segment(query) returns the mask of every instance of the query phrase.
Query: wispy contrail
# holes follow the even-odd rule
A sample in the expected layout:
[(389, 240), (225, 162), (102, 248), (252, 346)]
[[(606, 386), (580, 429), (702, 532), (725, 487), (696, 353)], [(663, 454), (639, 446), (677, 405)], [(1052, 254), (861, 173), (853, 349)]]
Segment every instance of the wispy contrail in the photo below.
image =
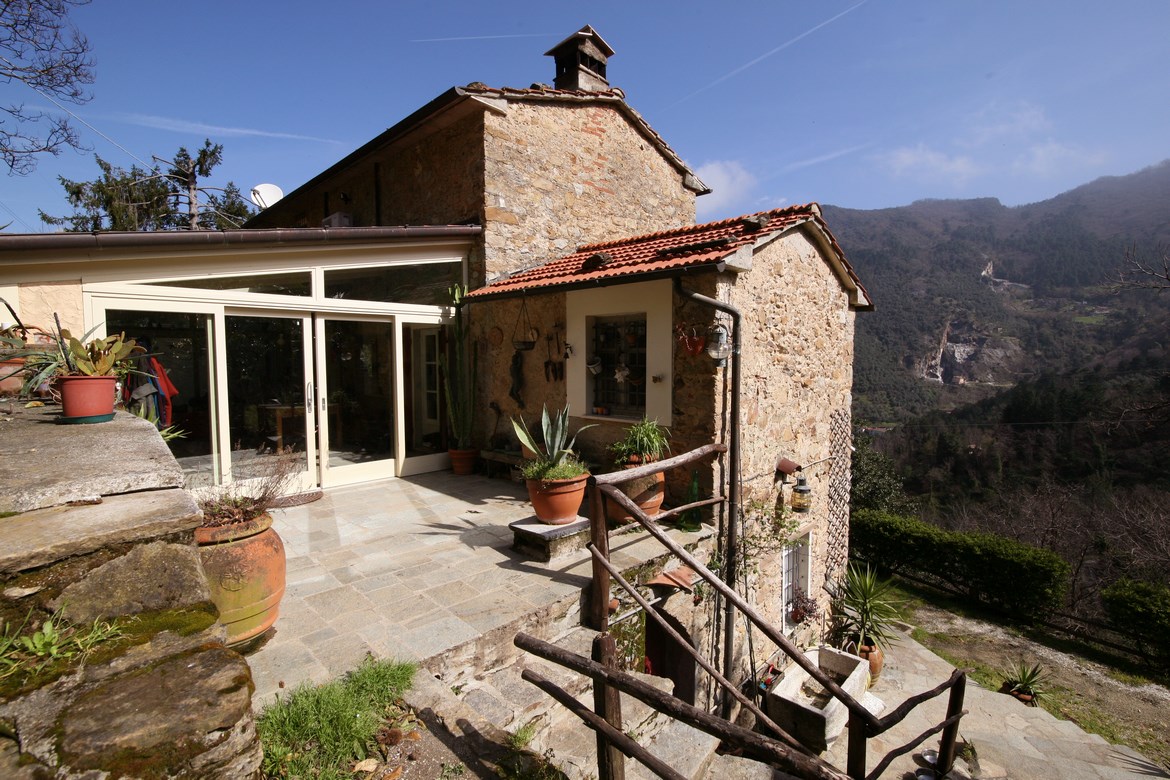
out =
[(548, 37), (551, 35), (539, 33), (532, 34), (517, 34), (474, 36), (452, 37), (408, 40), (412, 43), (443, 42), (450, 42), (480, 40), (487, 40), (517, 38)]
[(798, 42), (808, 36), (839, 19), (868, 2), (868, 0), (861, 1), (780, 45), (722, 76), (710, 83), (670, 104), (666, 108), (672, 108), (725, 81)]
[(340, 141), (290, 133), (270, 131), (250, 128), (219, 126), (187, 120), (140, 114), (122, 114), (109, 117), (111, 119), (139, 126), (184, 133), (191, 133), (217, 137), (254, 137), (310, 141), (325, 143), (341, 143)]
[(873, 145), (871, 141), (866, 143), (845, 148), (814, 157), (796, 161), (788, 164), (783, 167), (782, 172), (788, 172), (812, 166), (839, 158), (865, 149)]

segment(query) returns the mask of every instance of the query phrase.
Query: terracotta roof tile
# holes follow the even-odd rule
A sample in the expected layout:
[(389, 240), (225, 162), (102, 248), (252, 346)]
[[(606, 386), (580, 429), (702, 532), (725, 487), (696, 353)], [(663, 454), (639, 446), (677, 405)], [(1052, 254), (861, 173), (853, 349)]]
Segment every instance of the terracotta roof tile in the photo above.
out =
[(807, 222), (824, 237), (841, 271), (858, 290), (858, 306), (869, 307), (868, 296), (821, 216), (817, 204), (807, 204), (628, 238), (580, 246), (576, 252), (494, 282), (470, 293), (469, 298), (542, 291), (560, 286), (614, 283), (618, 279), (637, 281), (637, 277), (720, 264), (742, 247)]

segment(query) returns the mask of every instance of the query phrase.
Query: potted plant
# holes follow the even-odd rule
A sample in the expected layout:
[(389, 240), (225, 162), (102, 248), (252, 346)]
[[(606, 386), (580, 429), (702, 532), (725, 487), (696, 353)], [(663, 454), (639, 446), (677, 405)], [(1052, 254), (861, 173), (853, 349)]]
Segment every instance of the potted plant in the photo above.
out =
[(476, 344), (471, 346), (470, 361), (468, 357), (468, 335), (463, 318), (462, 301), (467, 289), (456, 283), (449, 291), (454, 309), (451, 341), (445, 362), (440, 363), (444, 384), (444, 390), (450, 429), (450, 444), (448, 452), (454, 474), (465, 475), (473, 473), (478, 450), (472, 447), (476, 395), (477, 360), (478, 354)]
[[(608, 446), (608, 451), (613, 455), (615, 467), (628, 469), (658, 460), (669, 451), (669, 430), (654, 420), (644, 418), (628, 428), (624, 437)], [(622, 483), (619, 488), (649, 516), (657, 515), (664, 500), (665, 474), (660, 472), (654, 475)], [(621, 523), (630, 522), (633, 518), (614, 502), (609, 501), (606, 507), (607, 516), (610, 521)]]
[(545, 406), (542, 411), (542, 441), (538, 442), (531, 434), (522, 418), (512, 420), (514, 430), (522, 445), (536, 455), (524, 463), (521, 469), (536, 516), (542, 522), (550, 524), (566, 524), (577, 518), (589, 473), (585, 465), (573, 451), (577, 433), (594, 425), (585, 425), (569, 438), (568, 406), (551, 417)]
[(295, 453), (257, 456), (267, 460), (259, 478), (235, 483), (206, 495), (198, 501), (204, 519), (195, 531), (195, 538), (213, 601), (220, 612), (220, 621), (227, 630), (227, 645), (238, 645), (259, 636), (276, 622), (286, 582), (286, 557), (283, 542), (272, 527), (273, 519), (269, 512), (284, 494), (301, 466), (302, 460)]
[(801, 625), (814, 621), (820, 617), (821, 613), (820, 607), (814, 599), (797, 586), (794, 590), (793, 597), (788, 604), (789, 618), (793, 625)]
[(1005, 680), (999, 691), (1011, 695), (1030, 706), (1037, 706), (1044, 693), (1040, 685), (1047, 680), (1047, 673), (1039, 663), (1030, 666), (1021, 659), (1005, 672)]
[(869, 662), (871, 682), (878, 680), (884, 665), (884, 654), (882, 647), (896, 640), (893, 630), (894, 624), (902, 619), (899, 608), (890, 598), (891, 582), (878, 580), (877, 572), (867, 564), (863, 570), (853, 562), (848, 568), (836, 605), (839, 622), (839, 629), (844, 641), (841, 649), (854, 651)]

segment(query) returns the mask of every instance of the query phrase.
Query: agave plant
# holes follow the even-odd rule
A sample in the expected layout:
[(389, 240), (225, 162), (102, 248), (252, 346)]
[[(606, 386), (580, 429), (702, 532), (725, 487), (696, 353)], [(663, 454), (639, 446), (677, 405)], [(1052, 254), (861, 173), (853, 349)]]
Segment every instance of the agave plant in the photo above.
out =
[[(551, 478), (551, 474), (577, 462), (573, 449), (577, 434), (593, 425), (582, 426), (570, 439), (569, 432), (569, 410), (568, 405), (551, 417), (545, 405), (542, 410), (542, 441), (538, 442), (529, 431), (523, 418), (512, 420), (514, 430), (521, 443), (536, 455), (525, 469), (525, 478)], [(583, 466), (578, 473), (583, 473)]]

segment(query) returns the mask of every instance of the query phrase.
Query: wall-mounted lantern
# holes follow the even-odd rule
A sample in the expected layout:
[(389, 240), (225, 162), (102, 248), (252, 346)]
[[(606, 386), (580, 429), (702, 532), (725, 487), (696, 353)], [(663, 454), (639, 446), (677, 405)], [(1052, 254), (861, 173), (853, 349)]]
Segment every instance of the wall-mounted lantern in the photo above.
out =
[(722, 367), (726, 365), (727, 358), (731, 355), (732, 349), (727, 328), (721, 324), (717, 324), (708, 329), (706, 352), (713, 359), (718, 367)]
[(805, 476), (798, 476), (792, 492), (791, 503), (791, 510), (795, 513), (806, 513), (810, 511), (812, 504), (811, 489), (807, 484)]

